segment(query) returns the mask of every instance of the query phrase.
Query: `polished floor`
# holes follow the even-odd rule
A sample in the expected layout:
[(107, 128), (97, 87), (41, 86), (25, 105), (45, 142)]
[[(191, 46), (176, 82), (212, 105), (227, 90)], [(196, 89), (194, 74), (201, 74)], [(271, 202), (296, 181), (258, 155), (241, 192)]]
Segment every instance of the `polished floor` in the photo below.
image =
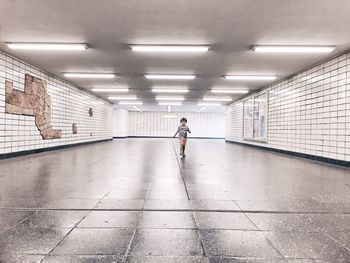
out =
[(350, 262), (350, 170), (343, 168), (227, 143), (220, 140), (189, 140), (186, 159), (179, 159), (177, 139), (125, 139), (116, 141), (4, 160), (0, 161), (0, 262), (167, 262), (302, 262)]

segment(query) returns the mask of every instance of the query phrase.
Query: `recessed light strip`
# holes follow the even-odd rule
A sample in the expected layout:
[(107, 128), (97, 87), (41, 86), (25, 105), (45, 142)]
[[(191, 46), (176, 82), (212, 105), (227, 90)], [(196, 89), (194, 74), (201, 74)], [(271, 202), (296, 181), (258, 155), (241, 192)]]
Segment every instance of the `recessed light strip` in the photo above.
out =
[(127, 92), (130, 90), (127, 88), (95, 88), (91, 89), (91, 91), (98, 92), (113, 92), (111, 93), (116, 92)]
[(236, 89), (238, 90), (232, 89), (212, 89), (211, 92), (217, 94), (245, 94), (249, 92), (248, 90), (240, 90)]
[(172, 115), (163, 115), (163, 118), (168, 119), (176, 119), (177, 117), (178, 116), (174, 114)]
[(148, 79), (163, 80), (192, 80), (196, 78), (196, 76), (194, 75), (171, 75), (151, 74), (147, 74), (144, 76)]
[(205, 97), (204, 96), (203, 101), (218, 101), (229, 102), (233, 100), (230, 98), (221, 98), (217, 97), (219, 98), (213, 97)]
[(226, 75), (225, 78), (227, 80), (275, 80), (276, 78), (276, 76), (268, 75)]
[(196, 112), (200, 112), (204, 110), (206, 107), (205, 106), (201, 106)]
[(187, 89), (177, 89), (173, 88), (175, 89), (167, 88), (154, 88), (153, 87), (152, 92), (157, 93), (187, 93), (190, 91)]
[(183, 97), (156, 97), (156, 100), (163, 101), (182, 101), (186, 99)]
[(119, 105), (143, 105), (143, 103), (139, 101), (123, 101), (119, 102)]
[(139, 52), (158, 52), (165, 53), (176, 52), (191, 53), (206, 52), (209, 50), (209, 46), (195, 46), (189, 45), (191, 46), (171, 45), (131, 45), (131, 49), (134, 51)]
[(88, 48), (87, 44), (66, 43), (6, 43), (8, 47), (12, 49), (25, 50), (54, 50), (71, 51), (75, 51), (84, 50)]
[(144, 112), (143, 111), (140, 107), (136, 106), (133, 106), (133, 108), (140, 112)]
[(222, 106), (222, 104), (220, 103), (212, 103), (204, 102), (200, 102), (196, 105), (201, 106)]
[(333, 46), (255, 46), (251, 49), (256, 52), (277, 53), (329, 53), (333, 51), (335, 47)]
[(115, 74), (105, 73), (64, 73), (64, 76), (68, 78), (81, 78), (98, 79), (110, 79), (115, 78)]
[(161, 106), (181, 106), (182, 104), (182, 102), (174, 102), (168, 101), (170, 102), (159, 102), (158, 105)]
[(113, 100), (137, 100), (137, 97), (135, 96), (109, 96), (108, 99)]

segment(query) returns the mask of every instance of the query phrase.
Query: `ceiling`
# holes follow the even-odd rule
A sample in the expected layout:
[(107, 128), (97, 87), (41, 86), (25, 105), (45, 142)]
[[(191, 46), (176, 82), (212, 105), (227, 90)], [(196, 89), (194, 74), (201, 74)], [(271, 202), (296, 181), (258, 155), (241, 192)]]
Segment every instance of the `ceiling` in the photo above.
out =
[[(210, 88), (247, 88), (252, 91), (268, 85), (272, 81), (226, 81), (222, 76), (227, 74), (254, 75), (277, 75), (279, 80), (346, 50), (350, 47), (349, 27), (350, 23), (350, 0), (337, 0), (337, 4), (333, 4), (328, 0), (215, 0), (154, 0), (150, 1), (140, 0), (73, 0), (2, 0), (0, 11), (0, 49), (59, 77), (64, 78), (63, 72), (115, 73), (119, 76), (112, 80), (86, 80), (66, 79), (87, 90), (96, 87), (130, 87), (129, 95), (137, 95), (150, 110), (167, 110), (157, 105), (150, 87), (155, 85), (170, 86), (186, 86), (191, 90), (186, 96), (185, 104), (189, 105), (188, 109), (197, 109), (196, 103), (206, 95), (210, 95)], [(134, 53), (129, 49), (129, 44), (148, 44), (211, 45), (210, 51), (203, 54), (152, 54)], [(90, 48), (80, 52), (47, 52), (10, 50), (3, 42), (54, 42), (87, 43)], [(337, 47), (332, 54), (263, 54), (250, 51), (251, 45), (333, 45)], [(196, 74), (199, 78), (189, 81), (155, 81), (147, 80), (142, 76), (146, 73), (171, 74)], [(238, 100), (241, 96), (232, 96), (233, 100)], [(106, 97), (112, 94), (106, 93), (101, 95)]]

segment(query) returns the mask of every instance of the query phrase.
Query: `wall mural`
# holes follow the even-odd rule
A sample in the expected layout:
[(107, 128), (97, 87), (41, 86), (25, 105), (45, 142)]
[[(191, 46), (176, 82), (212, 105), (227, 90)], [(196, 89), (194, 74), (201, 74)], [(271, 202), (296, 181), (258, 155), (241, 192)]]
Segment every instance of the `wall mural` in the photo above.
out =
[(26, 73), (25, 77), (25, 81), (24, 92), (19, 90), (13, 89), (13, 83), (6, 80), (5, 85), (5, 95), (6, 107), (5, 109), (6, 113), (21, 115), (35, 116), (35, 123), (43, 139), (50, 139), (61, 138), (62, 134), (61, 130), (54, 130), (51, 125), (51, 98), (47, 92), (47, 82)]

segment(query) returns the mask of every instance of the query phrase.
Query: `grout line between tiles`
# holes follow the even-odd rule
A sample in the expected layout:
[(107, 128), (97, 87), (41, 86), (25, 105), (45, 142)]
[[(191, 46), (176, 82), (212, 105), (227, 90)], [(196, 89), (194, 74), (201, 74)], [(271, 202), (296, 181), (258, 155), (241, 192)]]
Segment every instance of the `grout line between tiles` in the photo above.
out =
[[(206, 254), (206, 252), (204, 246), (204, 242), (200, 232), (193, 210), (191, 212), (191, 216), (196, 228), (200, 242), (201, 247), (202, 251), (202, 256), (206, 258), (208, 257)], [(191, 200), (189, 195), (186, 183), (180, 161), (177, 155), (176, 149), (174, 143), (171, 144), (173, 144), (173, 148), (178, 165), (181, 175), (182, 179), (185, 189), (188, 200), (189, 201)]]
[[(74, 229), (76, 229), (79, 224), (88, 216), (91, 211), (95, 211), (92, 209), (90, 210), (86, 210), (84, 211), (89, 211), (73, 226), (67, 233), (49, 252), (44, 258), (39, 261), (42, 263), (48, 258), (48, 257), (52, 255), (53, 251), (63, 242)], [(110, 192), (113, 188), (111, 188), (102, 198), (97, 201), (93, 208), (97, 206)]]
[(350, 215), (350, 212), (335, 212), (331, 211), (331, 212), (299, 211), (282, 211), (260, 210), (234, 210), (236, 209), (231, 210), (209, 209), (146, 209), (142, 208), (130, 209), (116, 209), (110, 208), (112, 209), (104, 208), (106, 209), (98, 208), (0, 208), (0, 211), (12, 212), (19, 211), (34, 211), (32, 212), (41, 211), (117, 211), (140, 211), (149, 212), (147, 211), (154, 212), (206, 212), (211, 213), (209, 212), (222, 213), (243, 213), (266, 214), (289, 214), (312, 215)]
[(326, 231), (325, 234), (336, 243), (340, 246), (348, 251), (350, 251), (350, 248), (347, 247), (332, 236), (328, 233)]
[[(285, 258), (282, 253), (278, 250), (270, 240), (264, 235), (265, 240), (269, 243), (272, 248), (284, 259), (285, 259)], [(247, 214), (246, 212), (243, 212), (244, 216), (252, 223), (257, 230), (258, 231), (262, 231), (253, 221)], [(239, 208), (242, 210), (238, 203), (234, 202), (237, 206)]]

